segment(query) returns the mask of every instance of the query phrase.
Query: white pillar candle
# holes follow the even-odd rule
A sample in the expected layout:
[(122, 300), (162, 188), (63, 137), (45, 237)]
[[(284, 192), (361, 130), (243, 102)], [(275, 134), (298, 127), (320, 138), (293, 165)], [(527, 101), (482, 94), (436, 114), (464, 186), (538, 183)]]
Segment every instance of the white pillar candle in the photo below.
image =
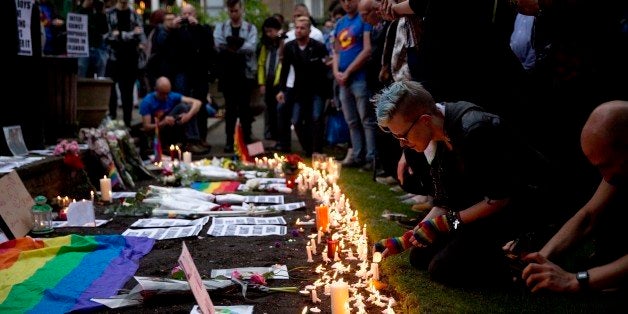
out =
[(319, 244), (321, 243), (321, 239), (323, 234), (322, 227), (319, 227), (318, 233), (318, 237), (317, 242)]
[(183, 162), (188, 165), (191, 164), (192, 160), (192, 154), (190, 152), (186, 151), (187, 152), (183, 152)]
[(103, 201), (110, 202), (112, 198), (111, 185), (111, 179), (104, 176), (100, 181), (100, 185), (101, 197)]
[(371, 262), (371, 270), (372, 278), (375, 280), (379, 280), (379, 272), (378, 263), (373, 262), (372, 264)]
[(331, 301), (331, 310), (332, 314), (348, 314), (349, 312), (347, 308), (348, 298), (348, 284), (342, 280), (334, 282), (330, 285)]
[(316, 243), (314, 239), (312, 238), (310, 239), (312, 251), (313, 254), (317, 254)]
[(306, 246), (307, 257), (307, 259), (308, 257), (307, 262), (313, 262), (312, 255), (311, 246), (309, 245)]

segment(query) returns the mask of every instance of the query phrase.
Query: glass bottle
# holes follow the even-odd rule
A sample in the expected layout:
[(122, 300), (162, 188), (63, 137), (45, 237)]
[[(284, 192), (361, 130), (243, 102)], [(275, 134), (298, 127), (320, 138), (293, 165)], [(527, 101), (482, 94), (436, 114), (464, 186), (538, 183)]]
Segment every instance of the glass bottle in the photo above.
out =
[(34, 219), (34, 224), (32, 230), (32, 234), (45, 234), (49, 233), (53, 231), (52, 222), (52, 207), (47, 204), (47, 197), (40, 195), (34, 198), (35, 204), (31, 209)]

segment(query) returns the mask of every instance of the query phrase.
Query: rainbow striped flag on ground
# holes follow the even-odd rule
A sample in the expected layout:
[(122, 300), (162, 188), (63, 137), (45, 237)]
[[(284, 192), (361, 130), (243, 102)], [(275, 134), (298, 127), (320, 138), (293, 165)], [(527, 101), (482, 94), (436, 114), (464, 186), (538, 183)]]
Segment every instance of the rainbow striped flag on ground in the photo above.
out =
[(249, 155), (247, 146), (245, 141), (243, 132), (241, 124), (239, 118), (236, 122), (236, 125), (234, 135), (234, 146), (235, 152), (239, 159), (243, 162), (249, 162), (253, 161)]
[(154, 243), (153, 239), (141, 237), (127, 237), (119, 235), (105, 235), (91, 236), (70, 235), (46, 239), (20, 238), (0, 244), (0, 313), (62, 313), (92, 309), (103, 305), (90, 301), (91, 298), (105, 298), (115, 295), (135, 273), (139, 266), (139, 260), (151, 250)]
[(219, 182), (196, 182), (192, 183), (191, 188), (196, 189), (194, 190), (201, 191), (207, 193), (214, 194), (218, 194), (231, 193), (236, 191), (241, 183), (242, 182), (236, 181), (221, 181)]

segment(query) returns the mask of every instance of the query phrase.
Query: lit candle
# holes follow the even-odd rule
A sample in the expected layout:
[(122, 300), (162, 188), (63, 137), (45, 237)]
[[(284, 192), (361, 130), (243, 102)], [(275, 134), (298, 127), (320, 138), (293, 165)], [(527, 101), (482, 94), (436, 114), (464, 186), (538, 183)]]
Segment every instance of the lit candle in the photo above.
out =
[(174, 160), (176, 155), (175, 156), (176, 152), (175, 147), (174, 145), (170, 145), (169, 149), (170, 151), (170, 156), (171, 160)]
[(322, 228), (323, 231), (326, 232), (328, 231), (329, 217), (329, 210), (327, 206), (325, 205), (320, 205), (315, 207), (316, 213), (316, 220), (317, 228)]
[(318, 232), (318, 238), (317, 243), (319, 244), (321, 243), (322, 233), (323, 235), (322, 227), (319, 227)]
[(67, 220), (67, 207), (63, 208), (59, 211), (59, 219), (62, 220)]
[(307, 258), (308, 256), (307, 262), (313, 262), (312, 255), (311, 246), (309, 244), (306, 246)]
[(347, 308), (348, 298), (348, 284), (342, 280), (334, 282), (330, 285), (331, 301), (331, 314), (348, 314), (349, 312)]
[(178, 160), (182, 160), (182, 152), (179, 146), (177, 146), (179, 145), (175, 146), (177, 152)]
[(312, 239), (314, 238), (310, 239), (311, 246), (312, 248), (312, 252), (313, 254), (317, 254), (316, 243), (314, 239)]
[(94, 199), (94, 191), (92, 191), (94, 190), (90, 191), (91, 200), (93, 203)]
[(100, 185), (101, 197), (103, 201), (110, 202), (112, 198), (111, 185), (111, 179), (104, 176), (100, 181)]
[(330, 259), (335, 258), (335, 255), (337, 255), (338, 241), (338, 240), (329, 239), (327, 242), (327, 257)]
[(335, 252), (334, 255), (334, 261), (340, 261), (340, 259), (338, 251), (338, 247), (337, 247)]
[(313, 303), (317, 303), (322, 301), (317, 297), (317, 293), (316, 290), (312, 290), (311, 293), (311, 298)]
[(373, 280), (379, 280), (379, 272), (378, 263), (373, 262), (372, 264), (371, 262), (371, 272)]
[(192, 153), (187, 151), (183, 153), (183, 162), (188, 165), (191, 164), (192, 160)]

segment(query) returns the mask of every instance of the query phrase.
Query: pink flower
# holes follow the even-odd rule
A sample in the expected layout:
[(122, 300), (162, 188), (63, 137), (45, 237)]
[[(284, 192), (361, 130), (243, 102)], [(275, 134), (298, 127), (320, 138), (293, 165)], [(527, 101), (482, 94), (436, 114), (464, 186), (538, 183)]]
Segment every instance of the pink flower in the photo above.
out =
[(238, 279), (242, 280), (242, 276), (241, 273), (236, 270), (232, 272), (231, 278)]
[(251, 283), (262, 285), (267, 285), (266, 280), (264, 276), (258, 273), (254, 273), (256, 274), (251, 275), (250, 280)]
[(72, 142), (66, 145), (66, 152), (69, 153), (78, 154), (79, 152), (79, 146), (77, 142), (76, 141), (72, 141)]

